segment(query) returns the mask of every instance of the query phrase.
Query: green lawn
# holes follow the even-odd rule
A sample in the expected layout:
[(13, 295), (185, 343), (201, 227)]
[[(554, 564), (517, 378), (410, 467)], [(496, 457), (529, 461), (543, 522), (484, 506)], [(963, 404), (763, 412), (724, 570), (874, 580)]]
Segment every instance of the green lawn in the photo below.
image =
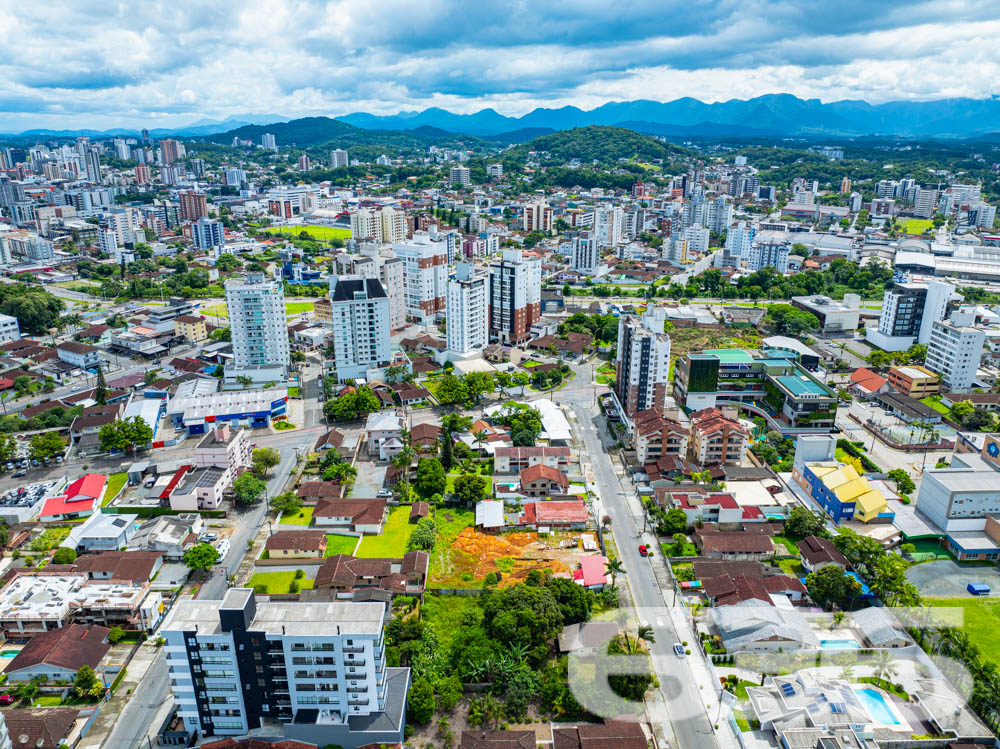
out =
[(263, 230), (267, 233), (288, 236), (296, 238), (304, 231), (310, 235), (314, 239), (320, 241), (329, 241), (336, 238), (347, 239), (351, 238), (351, 233), (349, 229), (338, 228), (316, 225), (311, 225), (307, 224), (296, 226), (270, 227)]
[(415, 526), (409, 524), (410, 507), (404, 505), (390, 508), (389, 513), (381, 534), (374, 536), (368, 535), (364, 536), (358, 548), (357, 554), (358, 558), (400, 558), (407, 552), (407, 542), (411, 533)]
[(299, 386), (292, 386), (288, 388), (288, 393), (289, 397), (296, 398), (294, 397), (299, 397), (301, 390)]
[(228, 319), (228, 308), (226, 304), (218, 304), (207, 307), (203, 307), (198, 310), (201, 314), (212, 317), (218, 316), (219, 317)]
[(931, 220), (914, 218), (909, 218), (902, 221), (905, 233), (910, 234), (919, 234), (929, 228), (933, 227), (933, 221)]
[(286, 421), (278, 421), (273, 424), (275, 430), (281, 431), (290, 430), (297, 428), (295, 424), (292, 424)]
[(777, 565), (784, 573), (797, 579), (801, 577), (806, 573), (802, 565), (798, 560), (786, 559), (781, 559), (776, 561)]
[(297, 301), (293, 302), (286, 302), (286, 315), (291, 316), (313, 311), (314, 307), (314, 302), (308, 301)]
[(937, 599), (924, 597), (924, 602), (928, 605), (936, 607), (961, 607), (964, 611), (963, 629), (974, 643), (978, 646), (982, 655), (996, 663), (1000, 662), (1000, 608), (997, 603), (984, 599), (969, 598)]
[(421, 618), (424, 624), (433, 629), (438, 648), (446, 653), (454, 638), (466, 629), (463, 620), (468, 612), (481, 618), (481, 611), (477, 597), (471, 596), (443, 596), (426, 596), (421, 606)]
[(304, 506), (295, 513), (291, 514), (287, 513), (283, 514), (279, 521), (280, 524), (308, 526), (311, 522), (312, 518), (313, 506)]
[(798, 557), (800, 554), (795, 542), (788, 538), (783, 536), (774, 536), (772, 540), (784, 546), (790, 555)]
[(348, 536), (336, 534), (327, 534), (327, 545), (325, 555), (327, 557), (342, 554), (353, 555), (354, 550), (358, 542), (358, 538), (353, 536)]
[(534, 360), (527, 360), (520, 363), (520, 367), (521, 366), (528, 369), (540, 366), (542, 363)]
[[(254, 588), (259, 585), (265, 586), (267, 593), (281, 594), (290, 592), (289, 588), (295, 577), (295, 571), (287, 571), (285, 572), (257, 572), (250, 578), (249, 587)], [(313, 588), (313, 581), (305, 577), (298, 580), (300, 589)]]
[(122, 472), (120, 473), (110, 474), (105, 491), (104, 498), (102, 501), (102, 507), (107, 505), (121, 490), (128, 481), (127, 473)]
[(58, 695), (40, 695), (35, 697), (32, 704), (33, 707), (49, 707), (60, 706), (62, 703), (62, 698)]
[(101, 285), (79, 280), (70, 281), (59, 282), (52, 285), (73, 291), (85, 293), (99, 293)]
[(941, 403), (941, 396), (928, 396), (919, 400), (919, 401), (945, 416), (950, 416), (950, 409)]

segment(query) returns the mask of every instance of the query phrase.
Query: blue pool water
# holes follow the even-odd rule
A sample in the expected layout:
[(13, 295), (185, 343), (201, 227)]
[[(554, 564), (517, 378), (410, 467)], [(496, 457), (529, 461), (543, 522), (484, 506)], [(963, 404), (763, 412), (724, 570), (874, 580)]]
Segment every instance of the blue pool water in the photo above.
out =
[(886, 702), (882, 694), (875, 690), (870, 688), (855, 689), (855, 691), (859, 699), (873, 720), (885, 725), (899, 725), (900, 721), (895, 715)]
[(820, 644), (822, 649), (839, 650), (860, 649), (861, 645), (856, 640), (850, 639), (821, 639)]

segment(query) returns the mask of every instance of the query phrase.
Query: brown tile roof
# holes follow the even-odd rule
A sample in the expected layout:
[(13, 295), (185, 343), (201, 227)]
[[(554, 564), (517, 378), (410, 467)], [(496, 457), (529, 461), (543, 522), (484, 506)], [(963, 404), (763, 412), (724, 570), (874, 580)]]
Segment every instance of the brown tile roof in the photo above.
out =
[(350, 517), (353, 525), (374, 525), (381, 522), (385, 514), (386, 500), (377, 498), (335, 499), (321, 498), (317, 502), (313, 512), (313, 517)]
[(325, 551), (327, 544), (326, 532), (322, 530), (279, 530), (267, 538), (265, 548), (270, 551), (278, 550), (311, 551)]
[(74, 570), (87, 573), (91, 577), (110, 574), (110, 579), (148, 582), (154, 574), (154, 570), (162, 555), (159, 551), (106, 551), (96, 554), (84, 554), (78, 557), (73, 564)]
[[(317, 571), (313, 585), (314, 589), (319, 589), (335, 587), (350, 590), (360, 587), (376, 587), (395, 593), (406, 593), (407, 583), (420, 585), (425, 581), (430, 557), (427, 552), (415, 551), (407, 553), (402, 559), (381, 558), (361, 559), (348, 555), (339, 554), (327, 558)], [(400, 571), (393, 571), (393, 567), (398, 567)]]
[(334, 448), (340, 448), (343, 444), (345, 437), (343, 433), (335, 429), (330, 429), (329, 431), (319, 437), (315, 445), (314, 449), (317, 450), (321, 449), (328, 445)]
[(18, 748), (29, 747), (33, 749), (56, 749), (68, 738), (80, 712), (73, 708), (36, 708), (34, 709), (17, 709), (4, 711), (4, 717), (13, 746)]
[(74, 623), (62, 628), (50, 630), (35, 636), (23, 647), (5, 669), (7, 674), (42, 664), (75, 672), (85, 665), (96, 669), (101, 660), (110, 648), (106, 640), (110, 629), (95, 625), (89, 627)]
[(765, 533), (748, 533), (744, 531), (703, 531), (695, 535), (699, 541), (703, 553), (766, 553), (773, 551), (773, 544), (770, 536)]
[(535, 749), (536, 739), (534, 731), (517, 731), (511, 730), (485, 731), (472, 730), (474, 731), (463, 731), (460, 743), (460, 749)]
[(311, 481), (300, 484), (297, 490), (297, 495), (301, 498), (339, 498), (343, 496), (343, 485), (336, 481)]
[(647, 749), (648, 743), (640, 723), (629, 721), (617, 721), (607, 720), (604, 725), (581, 725), (574, 727), (565, 727), (553, 728), (553, 749)]
[(568, 490), (569, 483), (568, 478), (562, 471), (544, 464), (540, 463), (520, 470), (519, 477), (522, 485), (543, 479), (559, 484), (562, 488), (564, 492)]
[(831, 540), (814, 536), (809, 536), (796, 544), (802, 557), (812, 565), (827, 563), (833, 563), (846, 568), (850, 566), (848, 561)]
[(85, 354), (97, 351), (98, 349), (93, 346), (72, 341), (67, 341), (59, 344), (55, 347), (72, 353), (81, 354)]
[(424, 501), (417, 501), (412, 505), (409, 517), (409, 522), (414, 522), (425, 517), (429, 517), (429, 503)]

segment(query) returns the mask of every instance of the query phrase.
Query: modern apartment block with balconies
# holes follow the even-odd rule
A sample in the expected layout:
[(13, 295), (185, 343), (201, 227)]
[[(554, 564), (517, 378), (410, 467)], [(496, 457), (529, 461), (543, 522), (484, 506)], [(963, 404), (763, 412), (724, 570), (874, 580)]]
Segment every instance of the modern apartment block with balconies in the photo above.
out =
[(252, 589), (232, 588), (221, 601), (180, 599), (163, 625), (170, 682), (186, 731), (201, 736), (240, 736), (270, 724), (283, 727), (286, 737), (323, 745), (336, 744), (348, 749), (372, 743), (402, 743), (405, 723), (405, 706), (409, 683), (409, 669), (387, 668), (384, 641), (385, 607), (382, 603), (325, 601), (297, 602), (257, 601)]

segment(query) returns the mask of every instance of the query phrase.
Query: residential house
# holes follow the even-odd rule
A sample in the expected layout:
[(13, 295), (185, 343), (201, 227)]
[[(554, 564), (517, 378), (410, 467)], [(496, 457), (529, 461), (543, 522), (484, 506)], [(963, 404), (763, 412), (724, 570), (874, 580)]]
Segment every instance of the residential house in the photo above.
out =
[(640, 723), (636, 721), (605, 720), (604, 724), (567, 726), (553, 724), (552, 733), (552, 749), (648, 749), (649, 742)]
[(421, 453), (437, 453), (443, 430), (439, 426), (427, 423), (414, 425), (410, 431), (410, 444), (414, 451)]
[(47, 683), (72, 681), (83, 665), (98, 670), (103, 659), (110, 648), (107, 638), (111, 629), (95, 625), (88, 626), (72, 623), (67, 626), (38, 634), (29, 641), (6, 666), (4, 673), (9, 682), (28, 682), (37, 676), (43, 678)]
[(536, 739), (534, 731), (501, 730), (493, 731), (470, 730), (462, 732), (459, 749), (536, 749)]
[(325, 531), (319, 530), (280, 530), (267, 537), (265, 548), (269, 559), (324, 559), (327, 543), (327, 536)]
[(694, 533), (695, 544), (701, 549), (701, 555), (710, 558), (737, 560), (762, 560), (768, 558), (774, 551), (774, 546), (769, 533), (763, 530), (759, 532), (733, 531), (720, 531), (713, 527), (706, 526)]
[(832, 565), (839, 566), (846, 571), (850, 566), (847, 559), (837, 548), (831, 540), (815, 536), (809, 536), (795, 544), (800, 552), (801, 563), (807, 572), (814, 572), (826, 566)]
[(89, 516), (83, 523), (75, 525), (68, 536), (60, 545), (80, 553), (104, 551), (115, 551), (126, 547), (135, 534), (138, 515), (97, 513)]
[(158, 517), (148, 520), (137, 529), (128, 546), (129, 551), (153, 551), (161, 553), (165, 561), (177, 563), (182, 561), (186, 550), (197, 543), (197, 539), (204, 527), (204, 518), (199, 514), (191, 513), (179, 515)]
[(385, 461), (393, 459), (403, 449), (402, 434), (405, 424), (402, 417), (394, 413), (380, 411), (368, 415), (365, 430), (369, 456)]
[(689, 527), (699, 523), (715, 523), (723, 530), (738, 528), (742, 522), (766, 522), (767, 518), (757, 506), (742, 507), (731, 493), (702, 490), (672, 490), (668, 488), (658, 488), (654, 490), (659, 504), (666, 509), (680, 509), (684, 511)]
[(313, 586), (315, 590), (329, 589), (337, 592), (337, 597), (350, 599), (360, 590), (374, 588), (385, 590), (395, 595), (419, 595), (423, 593), (428, 573), (429, 555), (426, 551), (410, 551), (400, 559), (365, 558), (361, 559), (342, 554), (329, 557), (317, 571)]
[(906, 647), (912, 644), (912, 640), (906, 633), (904, 629), (888, 609), (879, 607), (872, 607), (860, 610), (851, 613), (851, 619), (854, 626), (863, 636), (865, 645), (872, 648), (895, 648)]
[(198, 344), (205, 341), (209, 338), (204, 318), (192, 315), (182, 315), (174, 318), (174, 335), (185, 339), (193, 344)]
[(606, 574), (607, 566), (607, 558), (600, 555), (593, 555), (580, 558), (580, 567), (573, 572), (573, 578), (576, 583), (589, 590), (602, 591), (608, 582)]
[(536, 464), (520, 470), (520, 492), (530, 497), (545, 497), (555, 494), (567, 494), (569, 490), (569, 483), (567, 475), (559, 470), (544, 464)]
[(59, 360), (77, 368), (87, 370), (93, 370), (101, 365), (101, 359), (100, 350), (93, 346), (73, 341), (67, 341), (57, 345), (56, 350)]
[(3, 716), (8, 735), (17, 741), (13, 745), (20, 748), (27, 747), (34, 749), (58, 749), (68, 745), (81, 711), (75, 708), (43, 708), (39, 709), (21, 709), (5, 710)]
[(877, 394), (884, 393), (889, 390), (889, 384), (887, 379), (866, 368), (859, 368), (852, 373), (849, 379), (850, 384), (849, 389), (854, 395), (862, 399), (867, 399), (872, 397)]
[(713, 621), (721, 636), (723, 645), (729, 653), (754, 651), (771, 652), (819, 648), (820, 644), (818, 637), (801, 614), (791, 606), (762, 606), (759, 600), (746, 600), (736, 604), (713, 608), (711, 612)]
[(495, 473), (502, 474), (518, 473), (524, 468), (539, 464), (544, 464), (564, 472), (568, 472), (571, 453), (570, 447), (533, 446), (535, 447), (501, 447), (496, 449), (494, 455), (495, 462), (494, 467)]
[(332, 527), (363, 534), (378, 534), (382, 532), (386, 511), (386, 500), (373, 498), (329, 499), (324, 498), (317, 501), (313, 511), (313, 525), (325, 528)]
[(522, 506), (516, 525), (521, 526), (527, 526), (537, 528), (543, 527), (574, 530), (581, 530), (585, 529), (590, 518), (588, 510), (583, 500), (547, 500), (527, 503)]
[(80, 342), (91, 344), (100, 347), (105, 347), (110, 344), (113, 331), (108, 325), (95, 324), (89, 326), (75, 336), (80, 340)]
[(314, 504), (322, 499), (339, 499), (343, 497), (344, 493), (344, 486), (340, 483), (336, 481), (308, 481), (299, 485), (297, 489), (297, 496), (307, 504)]

